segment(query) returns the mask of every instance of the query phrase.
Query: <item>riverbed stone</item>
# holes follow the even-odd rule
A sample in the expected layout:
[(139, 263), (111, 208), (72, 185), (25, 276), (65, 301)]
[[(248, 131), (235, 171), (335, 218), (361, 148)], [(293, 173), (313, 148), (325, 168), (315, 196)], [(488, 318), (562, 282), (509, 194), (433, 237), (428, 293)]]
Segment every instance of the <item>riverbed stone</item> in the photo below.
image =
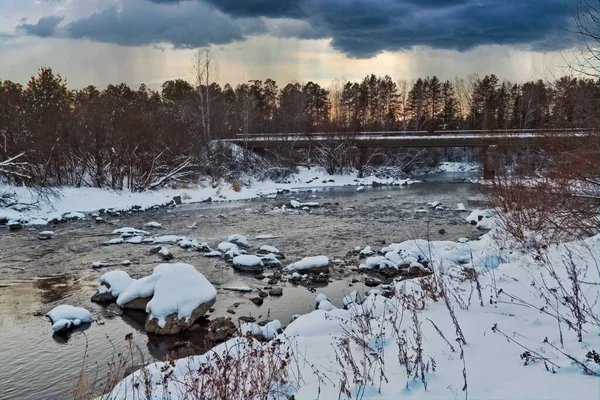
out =
[(152, 298), (153, 297), (140, 297), (122, 305), (123, 310), (124, 309), (139, 310), (146, 312), (146, 307), (148, 303)]
[(237, 333), (237, 329), (231, 318), (219, 317), (209, 323), (208, 328), (207, 338), (212, 341), (217, 343), (219, 342), (223, 342), (232, 337)]
[(364, 282), (366, 286), (371, 287), (375, 287), (381, 285), (382, 283), (381, 281), (375, 278), (369, 277), (367, 277)]
[(251, 298), (250, 301), (251, 301), (258, 306), (262, 305), (264, 301), (263, 298), (259, 297), (254, 297), (256, 298)]
[(98, 303), (109, 303), (113, 302), (113, 304), (116, 300), (116, 296), (115, 298), (110, 292), (100, 293), (96, 292), (91, 298), (91, 301)]
[(115, 303), (111, 303), (103, 312), (103, 316), (110, 318), (111, 317), (119, 316), (123, 315), (123, 309)]
[(201, 304), (195, 309), (187, 320), (178, 318), (178, 314), (174, 313), (169, 315), (165, 318), (166, 322), (164, 327), (160, 327), (158, 324), (158, 319), (149, 317), (146, 319), (145, 328), (146, 332), (159, 335), (171, 335), (179, 333), (190, 327), (197, 319), (205, 315), (215, 302), (216, 298)]
[(269, 295), (272, 296), (282, 296), (283, 294), (283, 289), (279, 287), (275, 287), (269, 290)]

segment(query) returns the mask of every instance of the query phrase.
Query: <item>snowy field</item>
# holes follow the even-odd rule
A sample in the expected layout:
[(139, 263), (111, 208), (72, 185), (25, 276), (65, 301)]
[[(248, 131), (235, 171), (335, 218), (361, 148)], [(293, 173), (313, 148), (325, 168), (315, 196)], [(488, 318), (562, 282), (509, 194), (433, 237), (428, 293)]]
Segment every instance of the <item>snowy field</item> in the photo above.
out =
[[(377, 250), (387, 259), (416, 259), (434, 271), (433, 275), (373, 289), (363, 298), (354, 291), (345, 297), (342, 304), (333, 304), (323, 295), (314, 294), (318, 310), (297, 318), (277, 335), (278, 321), (265, 327), (245, 326), (243, 332), (277, 338), (269, 342), (259, 342), (251, 337), (230, 339), (204, 355), (179, 359), (172, 363), (157, 362), (125, 378), (104, 398), (117, 399), (154, 398), (212, 398), (227, 389), (231, 399), (288, 399), (293, 393), (295, 400), (330, 399), (597, 399), (600, 394), (599, 322), (598, 317), (600, 235), (578, 242), (556, 245), (540, 251), (524, 249), (510, 240), (494, 223), (491, 213), (474, 211), (468, 218), (492, 228), (478, 240), (441, 241), (429, 242), (420, 240), (391, 244)], [(230, 379), (224, 389), (222, 375), (226, 371)]]

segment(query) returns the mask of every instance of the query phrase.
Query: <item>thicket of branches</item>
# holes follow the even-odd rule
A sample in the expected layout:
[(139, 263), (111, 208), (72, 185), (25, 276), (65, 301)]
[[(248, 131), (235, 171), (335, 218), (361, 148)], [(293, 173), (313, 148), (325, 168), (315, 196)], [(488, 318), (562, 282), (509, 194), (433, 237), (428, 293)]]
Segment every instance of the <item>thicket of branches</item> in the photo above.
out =
[[(9, 174), (6, 167), (1, 174), (11, 182), (50, 186), (63, 185), (139, 189), (153, 188), (173, 181), (191, 179), (200, 174), (227, 176), (234, 150), (210, 144), (215, 139), (259, 132), (311, 133), (321, 131), (338, 132), (342, 135), (363, 131), (395, 130), (543, 128), (594, 126), (599, 87), (594, 80), (564, 76), (551, 83), (540, 81), (522, 83), (500, 82), (495, 75), (441, 81), (435, 76), (408, 82), (370, 75), (359, 82), (334, 81), (328, 89), (314, 82), (303, 84), (292, 82), (280, 88), (274, 80), (254, 80), (234, 86), (218, 84), (218, 64), (213, 60), (209, 50), (201, 50), (194, 61), (194, 83), (179, 79), (165, 82), (159, 92), (142, 85), (136, 90), (124, 84), (108, 85), (103, 91), (93, 86), (73, 90), (68, 88), (64, 79), (49, 68), (42, 68), (25, 86), (6, 80), (0, 84), (0, 160), (11, 160), (18, 155), (18, 172)], [(277, 151), (279, 162), (291, 158), (289, 148)]]
[[(544, 144), (525, 152), (513, 152), (510, 161), (499, 164), (500, 172), (494, 181), (490, 194), (493, 205), (502, 211), (499, 215), (501, 222), (510, 233), (530, 246), (543, 246), (549, 243), (571, 240), (578, 237), (596, 235), (600, 230), (600, 141), (597, 135), (580, 133), (552, 135)], [(575, 121), (581, 128), (600, 128), (600, 70), (598, 66), (600, 43), (598, 24), (600, 20), (600, 7), (589, 0), (577, 0), (577, 9), (574, 13), (575, 31), (581, 38), (576, 60), (570, 67), (574, 70), (592, 78), (582, 80), (566, 77), (558, 79), (551, 93), (556, 102), (550, 114), (556, 115), (555, 127), (563, 127), (563, 122)]]

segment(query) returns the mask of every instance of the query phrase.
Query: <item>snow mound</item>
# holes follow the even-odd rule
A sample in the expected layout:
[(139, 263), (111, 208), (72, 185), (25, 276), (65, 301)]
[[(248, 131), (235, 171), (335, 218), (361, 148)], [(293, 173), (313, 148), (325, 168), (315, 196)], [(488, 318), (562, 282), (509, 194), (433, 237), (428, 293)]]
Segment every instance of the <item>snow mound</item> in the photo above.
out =
[(256, 323), (245, 323), (241, 325), (240, 329), (243, 336), (248, 334), (253, 335), (260, 336), (266, 339), (273, 339), (278, 333), (282, 326), (279, 320), (274, 320), (262, 326)]
[(158, 276), (154, 291), (153, 297), (147, 305), (146, 310), (149, 319), (157, 319), (159, 327), (164, 328), (166, 324), (166, 317), (171, 314), (177, 314), (178, 319), (182, 319), (189, 320), (192, 313), (197, 307), (216, 298), (217, 292), (214, 286), (199, 272), (191, 264), (179, 263), (172, 264), (161, 264), (154, 268), (153, 274)]
[(107, 284), (105, 285), (100, 285), (98, 289), (98, 293), (111, 293), (114, 297), (118, 297), (128, 286), (135, 281), (125, 271), (117, 270), (115, 271), (111, 271), (104, 274), (100, 277), (100, 282)]
[(223, 253), (225, 253), (233, 249), (238, 250), (238, 246), (236, 244), (226, 241), (228, 242), (222, 242), (218, 244), (217, 249)]
[(329, 258), (326, 256), (313, 256), (309, 257), (306, 257), (296, 262), (291, 264), (286, 267), (287, 270), (303, 270), (312, 268), (327, 267), (329, 264)]
[(82, 323), (91, 323), (93, 319), (91, 314), (87, 309), (80, 307), (76, 307), (69, 305), (60, 305), (45, 314), (51, 321), (53, 323), (52, 328), (55, 332), (70, 328), (72, 326), (78, 326)]
[(337, 308), (328, 300), (324, 300), (318, 303), (318, 310), (331, 311)]
[(136, 235), (149, 235), (150, 233), (146, 231), (141, 230), (131, 227), (124, 227), (122, 228), (116, 229), (112, 231), (112, 234), (117, 234)]
[(152, 243), (157, 244), (175, 244), (180, 241), (185, 239), (186, 238), (174, 235), (166, 235), (162, 236), (154, 237)]
[(253, 267), (258, 266), (263, 266), (263, 263), (260, 257), (253, 255), (239, 255), (234, 257), (232, 261), (235, 266)]
[(117, 305), (122, 306), (138, 298), (146, 298), (151, 297), (154, 293), (155, 288), (156, 284), (160, 277), (158, 274), (153, 274), (136, 280), (135, 280), (122, 291), (118, 297), (116, 301)]
[(227, 242), (229, 242), (242, 247), (248, 247), (249, 245), (248, 239), (244, 236), (240, 234), (232, 234), (234, 235), (230, 235), (227, 239)]
[(273, 246), (266, 245), (262, 245), (259, 250), (269, 253), (278, 254), (281, 252), (278, 249)]

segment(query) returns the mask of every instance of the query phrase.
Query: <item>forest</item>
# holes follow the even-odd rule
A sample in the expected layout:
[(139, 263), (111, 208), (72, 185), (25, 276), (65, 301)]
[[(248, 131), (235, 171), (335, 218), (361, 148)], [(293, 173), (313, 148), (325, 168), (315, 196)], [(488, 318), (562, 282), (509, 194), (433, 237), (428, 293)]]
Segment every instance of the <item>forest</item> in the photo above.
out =
[(368, 74), (360, 83), (336, 79), (326, 88), (312, 81), (280, 84), (271, 79), (250, 81), (235, 85), (217, 83), (213, 62), (208, 57), (198, 61), (195, 82), (191, 83), (181, 79), (165, 81), (159, 90), (153, 90), (142, 84), (137, 90), (124, 83), (108, 85), (104, 90), (91, 86), (71, 90), (64, 79), (45, 66), (25, 86), (8, 80), (0, 83), (0, 161), (0, 172), (8, 182), (42, 186), (83, 186), (138, 190), (158, 187), (172, 178), (202, 174), (216, 176), (226, 174), (218, 167), (231, 158), (230, 149), (217, 149), (214, 140), (252, 133), (291, 133), (336, 132), (347, 134), (368, 131), (404, 130), (503, 129), (578, 128), (597, 127), (597, 102), (600, 98), (600, 87), (594, 79), (565, 76), (549, 81), (540, 80), (521, 83), (502, 81), (495, 75), (477, 76), (442, 81), (435, 76), (406, 81)]

